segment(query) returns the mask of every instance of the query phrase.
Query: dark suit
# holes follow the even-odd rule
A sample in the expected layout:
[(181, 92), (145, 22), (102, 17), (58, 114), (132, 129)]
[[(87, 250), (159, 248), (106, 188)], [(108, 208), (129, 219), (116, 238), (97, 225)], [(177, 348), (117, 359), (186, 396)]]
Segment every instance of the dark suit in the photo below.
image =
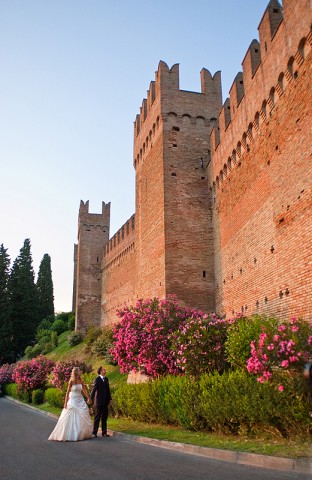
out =
[(105, 376), (103, 380), (101, 376), (98, 376), (94, 381), (91, 393), (91, 399), (94, 405), (95, 409), (94, 423), (93, 430), (93, 434), (96, 435), (99, 427), (100, 421), (102, 426), (102, 433), (107, 434), (107, 428), (108, 408), (111, 397), (109, 383), (108, 378)]

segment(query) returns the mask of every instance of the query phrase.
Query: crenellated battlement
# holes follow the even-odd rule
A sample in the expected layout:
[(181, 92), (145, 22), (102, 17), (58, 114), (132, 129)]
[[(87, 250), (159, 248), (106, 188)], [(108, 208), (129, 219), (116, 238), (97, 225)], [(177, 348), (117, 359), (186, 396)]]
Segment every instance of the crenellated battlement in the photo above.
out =
[[(220, 112), (218, 120), (211, 134), (211, 149), (213, 158), (214, 172), (211, 186), (214, 188), (220, 184), (220, 180), (226, 177), (228, 173), (245, 152), (250, 150), (253, 138), (260, 133), (261, 124), (266, 122), (273, 112), (272, 111), (285, 90), (288, 84), (295, 80), (299, 74), (299, 70), (311, 48), (311, 40), (310, 19), (306, 16), (300, 15), (308, 1), (304, 0), (284, 2), (284, 12), (278, 0), (271, 0), (263, 16), (259, 26), (259, 33), (260, 41), (253, 39), (242, 62), (243, 70), (236, 75), (230, 90), (230, 98), (226, 100)], [(307, 35), (302, 38), (302, 29), (296, 28), (299, 18)], [(224, 163), (224, 156), (228, 157), (228, 161)]]
[(213, 75), (205, 67), (200, 71), (201, 88), (201, 92), (193, 92), (179, 89), (179, 65), (175, 64), (170, 69), (165, 62), (160, 61), (155, 77), (155, 81), (150, 83), (150, 88), (147, 93), (147, 99), (143, 100), (140, 112), (136, 117), (134, 124), (134, 168), (141, 164), (145, 157), (151, 150), (156, 139), (160, 125), (163, 125), (175, 116), (181, 123), (186, 122), (189, 118), (191, 124), (196, 124), (199, 118), (203, 119), (210, 132), (212, 123), (216, 120), (217, 114), (220, 110), (222, 105), (221, 76), (220, 70)]
[(115, 234), (107, 243), (104, 247), (104, 262), (107, 263), (107, 257), (115, 256), (113, 252), (110, 256), (111, 251), (112, 252), (119, 246), (123, 248), (122, 244), (126, 241), (128, 236), (135, 231), (135, 215), (134, 213)]
[(96, 230), (97, 229), (101, 230), (109, 235), (110, 211), (110, 203), (106, 204), (105, 202), (102, 202), (102, 213), (99, 214), (95, 213), (89, 213), (89, 201), (84, 202), (81, 199), (80, 204), (78, 219), (78, 238), (82, 227), (88, 231), (92, 229)]

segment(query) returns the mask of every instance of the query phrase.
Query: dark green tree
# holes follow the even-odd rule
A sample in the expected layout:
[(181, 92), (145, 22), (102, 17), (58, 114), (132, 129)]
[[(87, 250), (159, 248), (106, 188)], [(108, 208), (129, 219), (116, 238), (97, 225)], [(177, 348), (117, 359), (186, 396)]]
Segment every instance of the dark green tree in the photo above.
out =
[(9, 284), (11, 311), (11, 316), (13, 327), (13, 344), (15, 356), (23, 354), (25, 347), (29, 345), (34, 341), (37, 327), (39, 322), (38, 311), (37, 291), (34, 278), (35, 277), (32, 264), (31, 247), (30, 240), (26, 238), (18, 256), (15, 260), (11, 272)]
[(49, 255), (45, 254), (42, 259), (39, 269), (37, 281), (38, 307), (38, 313), (40, 321), (51, 315), (54, 315), (54, 304), (53, 287), (51, 265), (51, 259)]
[(0, 365), (4, 363), (9, 363), (13, 361), (12, 340), (12, 336), (13, 332), (10, 311), (9, 291), (8, 288), (10, 272), (10, 259), (6, 249), (2, 243), (0, 249)]

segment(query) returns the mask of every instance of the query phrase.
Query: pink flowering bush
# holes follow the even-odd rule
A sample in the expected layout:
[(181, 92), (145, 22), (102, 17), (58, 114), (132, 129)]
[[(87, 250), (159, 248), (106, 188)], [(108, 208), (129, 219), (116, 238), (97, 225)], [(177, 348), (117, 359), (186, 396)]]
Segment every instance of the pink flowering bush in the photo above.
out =
[(257, 339), (261, 333), (263, 328), (268, 332), (275, 331), (278, 325), (278, 320), (273, 317), (268, 317), (264, 315), (255, 314), (245, 318), (242, 314), (237, 314), (231, 323), (228, 330), (225, 346), (227, 360), (233, 369), (245, 369), (247, 360), (249, 359), (251, 352), (251, 342)]
[(120, 367), (122, 373), (128, 373), (131, 371), (140, 371), (150, 377), (156, 377), (168, 373), (175, 374), (179, 373), (180, 369), (176, 362), (172, 349), (172, 333), (176, 331), (189, 317), (198, 318), (204, 316), (200, 311), (178, 306), (175, 296), (171, 296), (163, 301), (157, 298), (144, 300), (139, 300), (135, 306), (126, 307), (118, 311), (117, 314), (122, 320), (114, 327), (113, 333), (114, 345), (111, 352)]
[(92, 366), (80, 361), (76, 360), (75, 361), (65, 362), (60, 362), (55, 364), (52, 371), (52, 384), (56, 387), (62, 389), (65, 383), (69, 381), (73, 367), (78, 367), (82, 373), (90, 373), (92, 370)]
[[(257, 375), (257, 380), (261, 383), (271, 380), (278, 384), (279, 379), (286, 375), (296, 377), (303, 377), (303, 365), (312, 357), (312, 326), (305, 321), (294, 317), (288, 322), (284, 322), (277, 325), (275, 329), (268, 331), (264, 326), (258, 338), (251, 342), (251, 355), (247, 362), (247, 368), (248, 372)], [(280, 384), (276, 386), (281, 393), (284, 389), (284, 385)]]
[(12, 382), (13, 380), (12, 378), (13, 374), (16, 364), (3, 364), (0, 368), (0, 384), (7, 384)]
[(174, 351), (176, 359), (176, 363), (184, 373), (195, 376), (214, 371), (223, 372), (227, 363), (225, 357), (225, 344), (228, 328), (235, 320), (234, 318), (229, 320), (221, 319), (213, 313), (211, 316), (205, 315), (195, 318), (189, 318), (186, 322), (179, 326), (178, 331), (173, 334), (174, 346)]
[(29, 392), (32, 390), (44, 387), (46, 383), (47, 378), (53, 367), (54, 362), (41, 355), (29, 361), (23, 361), (18, 363), (15, 368), (12, 377), (13, 381), (17, 384), (19, 391), (24, 391)]

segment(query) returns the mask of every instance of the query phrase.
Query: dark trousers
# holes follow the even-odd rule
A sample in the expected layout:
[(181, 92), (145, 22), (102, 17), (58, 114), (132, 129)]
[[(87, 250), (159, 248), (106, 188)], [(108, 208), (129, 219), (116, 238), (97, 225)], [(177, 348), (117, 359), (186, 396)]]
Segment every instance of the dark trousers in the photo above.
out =
[(103, 405), (105, 406), (95, 406), (95, 412), (93, 430), (93, 434), (95, 434), (96, 435), (101, 421), (102, 431), (102, 433), (107, 433), (107, 427), (108, 409), (108, 405)]

